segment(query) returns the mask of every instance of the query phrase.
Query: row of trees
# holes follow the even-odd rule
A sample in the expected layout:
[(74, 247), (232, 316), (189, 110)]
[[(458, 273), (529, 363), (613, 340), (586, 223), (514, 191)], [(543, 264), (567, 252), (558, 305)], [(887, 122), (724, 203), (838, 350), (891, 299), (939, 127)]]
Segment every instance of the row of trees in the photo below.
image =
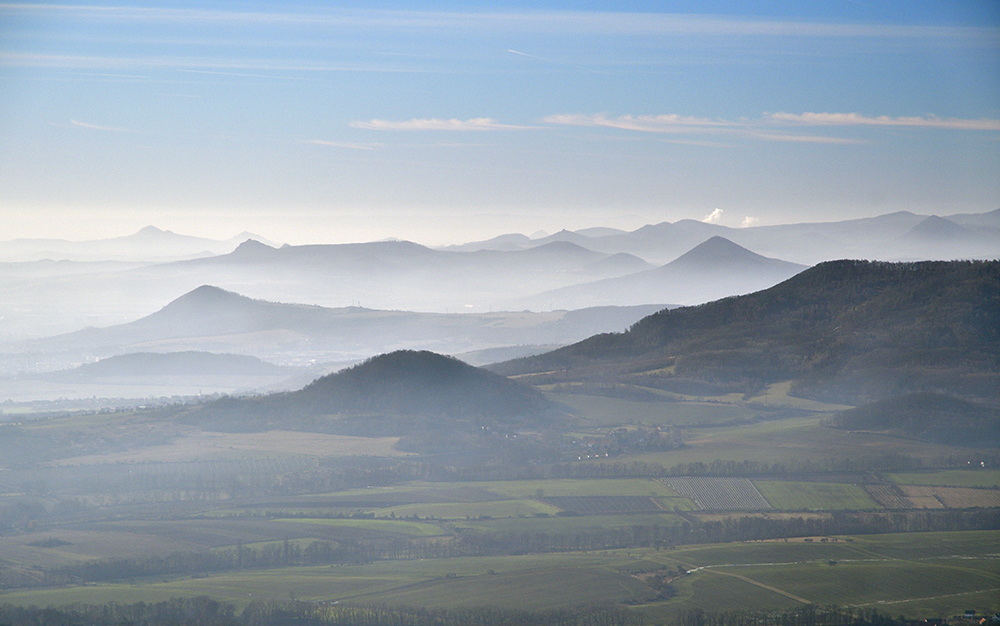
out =
[[(219, 602), (207, 597), (177, 598), (155, 603), (109, 603), (101, 605), (77, 604), (59, 608), (22, 607), (9, 604), (0, 604), (0, 626), (217, 626), (399, 626), (643, 626), (643, 617), (623, 607), (608, 605), (589, 605), (572, 608), (541, 611), (529, 611), (488, 606), (460, 608), (419, 608), (379, 605), (363, 605), (349, 606), (297, 601), (254, 601), (238, 614), (233, 605)], [(805, 606), (785, 613), (760, 611), (708, 612), (698, 609), (681, 613), (671, 623), (675, 626), (905, 626), (909, 623), (901, 617), (896, 619), (871, 609)]]

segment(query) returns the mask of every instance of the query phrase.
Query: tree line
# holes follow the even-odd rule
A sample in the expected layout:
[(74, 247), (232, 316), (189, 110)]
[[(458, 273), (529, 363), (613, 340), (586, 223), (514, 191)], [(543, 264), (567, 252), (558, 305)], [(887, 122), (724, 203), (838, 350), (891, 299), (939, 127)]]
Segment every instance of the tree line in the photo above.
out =
[[(624, 607), (605, 604), (536, 611), (486, 606), (459, 608), (422, 608), (373, 604), (347, 605), (297, 601), (253, 601), (240, 613), (233, 605), (205, 597), (173, 599), (152, 603), (73, 604), (58, 608), (23, 607), (10, 604), (0, 604), (0, 626), (286, 626), (290, 624), (301, 626), (645, 626), (644, 618)], [(909, 622), (902, 617), (897, 618), (869, 609), (806, 605), (793, 611), (737, 611), (715, 612), (698, 609), (682, 612), (669, 623), (673, 626), (908, 626)]]

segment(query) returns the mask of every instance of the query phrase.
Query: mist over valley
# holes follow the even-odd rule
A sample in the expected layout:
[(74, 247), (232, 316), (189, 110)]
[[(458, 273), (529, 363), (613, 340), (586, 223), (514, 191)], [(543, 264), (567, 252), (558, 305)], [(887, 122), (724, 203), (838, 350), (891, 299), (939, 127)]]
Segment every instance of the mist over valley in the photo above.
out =
[(391, 2), (40, 3), (16, 1), (0, 4), (0, 626), (1000, 626), (1000, 54), (1000, 5), (990, 0), (873, 2)]
[[(638, 255), (667, 230), (663, 225), (628, 233), (602, 229), (531, 239), (520, 235), (440, 250), (398, 241), (345, 245), (277, 246), (247, 239), (230, 251), (162, 263), (110, 255), (101, 261), (24, 261), (4, 264), (8, 296), (30, 283), (60, 300), (52, 319), (29, 331), (40, 302), (7, 300), (16, 323), (0, 355), (0, 598), (88, 598), (76, 611), (94, 611), (126, 585), (131, 598), (196, 604), (207, 591), (235, 621), (262, 607), (245, 599), (278, 579), (296, 598), (267, 620), (292, 613), (315, 620), (321, 598), (344, 598), (351, 612), (326, 611), (327, 624), (365, 612), (403, 616), (414, 601), (459, 624), (490, 603), (496, 618), (546, 623), (552, 594), (566, 594), (560, 610), (623, 620), (678, 619), (706, 606), (685, 594), (708, 588), (741, 599), (711, 605), (714, 611), (745, 611), (740, 579), (698, 574), (698, 562), (725, 572), (735, 555), (716, 560), (690, 551), (767, 540), (769, 560), (846, 563), (860, 541), (872, 555), (889, 555), (894, 540), (919, 556), (929, 541), (951, 541), (945, 561), (921, 565), (921, 574), (938, 585), (953, 559), (982, 558), (982, 545), (996, 540), (1000, 451), (1000, 262), (993, 260), (905, 261), (824, 260), (811, 267), (759, 254), (710, 229), (690, 228), (707, 237), (670, 261)], [(878, 220), (884, 242), (992, 233), (988, 213), (957, 230), (928, 217), (893, 240), (905, 215)], [(191, 285), (192, 289), (131, 320), (45, 335), (44, 328), (71, 327), (75, 305), (106, 321)], [(835, 604), (854, 601), (850, 593), (817, 590), (826, 574), (799, 569), (799, 582), (779, 581), (782, 593)], [(404, 587), (350, 592), (331, 567), (384, 581), (380, 567), (406, 565)], [(913, 603), (913, 612), (953, 611), (951, 600), (925, 600), (928, 584), (916, 578), (878, 597)], [(986, 560), (956, 592), (990, 608), (994, 570)], [(497, 579), (534, 599), (528, 610), (492, 588)], [(768, 580), (765, 562), (748, 547), (744, 553), (755, 581)], [(540, 592), (531, 560), (543, 559), (556, 578)], [(792, 231), (868, 233), (840, 224), (783, 228)], [(326, 305), (359, 296), (388, 308)], [(475, 590), (472, 603), (455, 602), (460, 585)], [(771, 611), (782, 605), (760, 597), (751, 610)], [(836, 565), (850, 577), (869, 575), (859, 566)], [(192, 594), (181, 583), (192, 578), (202, 582)], [(589, 576), (594, 586), (571, 594)], [(127, 536), (125, 551), (110, 548)]]

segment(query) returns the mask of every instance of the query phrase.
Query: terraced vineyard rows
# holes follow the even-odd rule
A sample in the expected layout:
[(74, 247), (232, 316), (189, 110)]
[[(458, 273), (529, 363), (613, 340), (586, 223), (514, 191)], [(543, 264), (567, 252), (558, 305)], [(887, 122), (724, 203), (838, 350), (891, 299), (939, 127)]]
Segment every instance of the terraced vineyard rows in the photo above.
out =
[(736, 477), (685, 477), (664, 479), (664, 483), (681, 495), (689, 498), (703, 510), (769, 510), (773, 508), (748, 478)]
[(875, 484), (867, 484), (863, 486), (865, 490), (879, 505), (888, 509), (907, 509), (913, 506), (897, 486), (893, 485)]

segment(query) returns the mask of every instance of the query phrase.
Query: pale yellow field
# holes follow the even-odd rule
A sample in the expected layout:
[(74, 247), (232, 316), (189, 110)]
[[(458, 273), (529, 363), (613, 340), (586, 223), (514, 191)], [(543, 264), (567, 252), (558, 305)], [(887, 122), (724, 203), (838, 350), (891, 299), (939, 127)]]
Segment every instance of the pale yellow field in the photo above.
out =
[(255, 452), (276, 454), (295, 454), (319, 456), (342, 456), (361, 455), (384, 456), (403, 456), (407, 454), (394, 449), (399, 437), (386, 437), (374, 438), (290, 431), (277, 430), (260, 433), (226, 433), (195, 431), (182, 435), (169, 443), (105, 454), (71, 457), (55, 462), (63, 466), (113, 463), (158, 462), (169, 462), (229, 458), (235, 453)]

